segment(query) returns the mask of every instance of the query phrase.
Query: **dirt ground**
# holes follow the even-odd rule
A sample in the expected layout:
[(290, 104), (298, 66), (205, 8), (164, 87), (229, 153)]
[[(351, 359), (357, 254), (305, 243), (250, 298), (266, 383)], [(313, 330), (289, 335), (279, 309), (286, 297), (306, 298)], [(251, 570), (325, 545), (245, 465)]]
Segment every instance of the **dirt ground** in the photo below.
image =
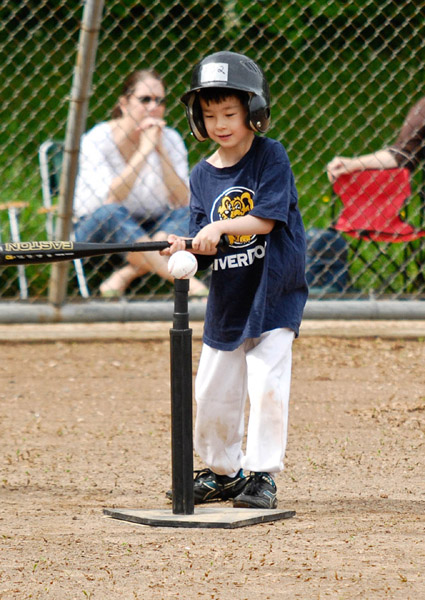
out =
[[(169, 342), (166, 336), (157, 339), (104, 341), (2, 342), (0, 365), (0, 541), (0, 599), (109, 600), (173, 599), (254, 600), (259, 599), (418, 600), (425, 597), (425, 345), (423, 339), (345, 338), (303, 335), (294, 343), (294, 365), (286, 470), (277, 477), (279, 508), (297, 511), (295, 518), (229, 530), (150, 527), (104, 517), (103, 508), (171, 508), (164, 494), (171, 484), (170, 427)], [(194, 372), (200, 349), (200, 340), (193, 338)]]

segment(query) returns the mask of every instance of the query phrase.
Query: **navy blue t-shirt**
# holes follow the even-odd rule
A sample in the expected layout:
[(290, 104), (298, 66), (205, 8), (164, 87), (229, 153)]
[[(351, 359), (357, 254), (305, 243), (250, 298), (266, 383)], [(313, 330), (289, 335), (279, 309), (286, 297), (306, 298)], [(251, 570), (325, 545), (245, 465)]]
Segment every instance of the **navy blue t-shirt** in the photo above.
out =
[(216, 168), (203, 159), (192, 171), (190, 182), (191, 194), (191, 212), (190, 235), (194, 237), (200, 229), (212, 221), (250, 215), (276, 221), (274, 229), (266, 235), (230, 237), (230, 248), (213, 257), (197, 256), (200, 268), (205, 268), (212, 263), (212, 273), (205, 320), (203, 341), (211, 347), (222, 350), (234, 350), (247, 338), (255, 338), (272, 329), (286, 327), (292, 329), (297, 336), (309, 290), (305, 278), (305, 233), (298, 205), (298, 197), (287, 153), (280, 143), (269, 138), (255, 136), (250, 150), (235, 166), (223, 168)]

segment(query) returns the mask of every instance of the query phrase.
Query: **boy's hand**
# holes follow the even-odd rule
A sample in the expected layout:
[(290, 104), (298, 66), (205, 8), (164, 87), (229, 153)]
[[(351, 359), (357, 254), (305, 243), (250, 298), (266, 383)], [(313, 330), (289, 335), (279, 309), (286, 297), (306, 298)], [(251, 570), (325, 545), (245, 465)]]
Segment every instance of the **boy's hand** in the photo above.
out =
[(214, 222), (203, 227), (192, 241), (192, 249), (198, 254), (213, 255), (217, 253), (217, 249), (222, 233), (219, 227), (219, 222)]
[[(191, 239), (184, 238), (171, 234), (168, 236), (167, 241), (171, 246), (160, 251), (160, 254), (164, 256), (169, 256), (180, 250), (184, 250), (198, 254), (213, 255), (217, 253), (218, 246), (223, 249), (228, 248), (229, 241), (226, 235), (219, 236), (216, 242), (214, 238), (216, 236), (210, 237), (208, 235), (208, 231), (205, 239), (203, 231), (211, 226), (208, 225), (201, 230), (195, 238)], [(186, 242), (190, 243), (189, 248)]]
[(169, 256), (180, 250), (186, 250), (186, 246), (185, 239), (175, 235), (176, 234), (170, 234), (167, 239), (171, 246), (161, 251), (160, 250), (160, 254), (164, 256)]

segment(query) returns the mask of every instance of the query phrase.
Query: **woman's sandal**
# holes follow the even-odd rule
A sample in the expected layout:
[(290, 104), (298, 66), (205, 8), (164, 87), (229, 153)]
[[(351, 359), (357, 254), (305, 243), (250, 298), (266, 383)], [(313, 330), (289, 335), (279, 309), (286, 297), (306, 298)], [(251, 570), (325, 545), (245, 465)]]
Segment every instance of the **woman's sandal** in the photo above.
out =
[(124, 292), (120, 290), (114, 289), (111, 289), (107, 290), (103, 290), (105, 291), (100, 290), (100, 296), (105, 299), (117, 299), (121, 298), (124, 294)]

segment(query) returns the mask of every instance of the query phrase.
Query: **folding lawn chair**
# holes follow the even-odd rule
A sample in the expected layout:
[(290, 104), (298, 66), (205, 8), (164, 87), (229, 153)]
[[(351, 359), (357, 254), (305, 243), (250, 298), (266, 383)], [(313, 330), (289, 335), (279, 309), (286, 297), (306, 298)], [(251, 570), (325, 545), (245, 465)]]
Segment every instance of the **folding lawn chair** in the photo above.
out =
[[(15, 202), (8, 202), (0, 205), (0, 213), (7, 212), (8, 216), (10, 235), (11, 242), (20, 242), (19, 214), (22, 209), (29, 205), (25, 202), (21, 202), (17, 201)], [(22, 264), (17, 266), (18, 272), (18, 281), (21, 299), (28, 299), (28, 286), (25, 272), (25, 268)], [(0, 235), (1, 233), (1, 226), (0, 228)], [(0, 243), (1, 241), (1, 234), (0, 236)]]
[[(40, 212), (46, 215), (46, 220), (45, 226), (48, 239), (52, 241), (56, 239), (55, 229), (57, 210), (56, 204), (59, 193), (59, 184), (63, 155), (63, 143), (51, 140), (48, 140), (39, 146), (39, 162), (42, 187), (43, 207)], [(79, 258), (73, 261), (77, 278), (80, 293), (82, 297), (86, 298), (90, 297), (82, 261)]]
[[(343, 208), (332, 228), (336, 230), (342, 232), (359, 241), (355, 250), (355, 257), (361, 259), (369, 268), (373, 269), (373, 263), (382, 255), (389, 257), (382, 242), (389, 244), (406, 242), (404, 266), (413, 258), (417, 263), (419, 273), (422, 278), (423, 264), (417, 252), (410, 248), (408, 243), (425, 237), (424, 222), (421, 227), (415, 227), (403, 219), (407, 210), (407, 201), (411, 196), (410, 173), (408, 169), (402, 168), (395, 169), (359, 171), (342, 175), (335, 181), (333, 188), (335, 193), (343, 203)], [(362, 255), (362, 245), (365, 242), (373, 243), (377, 251), (376, 257), (371, 262)], [(389, 281), (376, 270), (374, 271), (381, 281), (394, 291)], [(422, 206), (422, 217), (424, 210)]]

